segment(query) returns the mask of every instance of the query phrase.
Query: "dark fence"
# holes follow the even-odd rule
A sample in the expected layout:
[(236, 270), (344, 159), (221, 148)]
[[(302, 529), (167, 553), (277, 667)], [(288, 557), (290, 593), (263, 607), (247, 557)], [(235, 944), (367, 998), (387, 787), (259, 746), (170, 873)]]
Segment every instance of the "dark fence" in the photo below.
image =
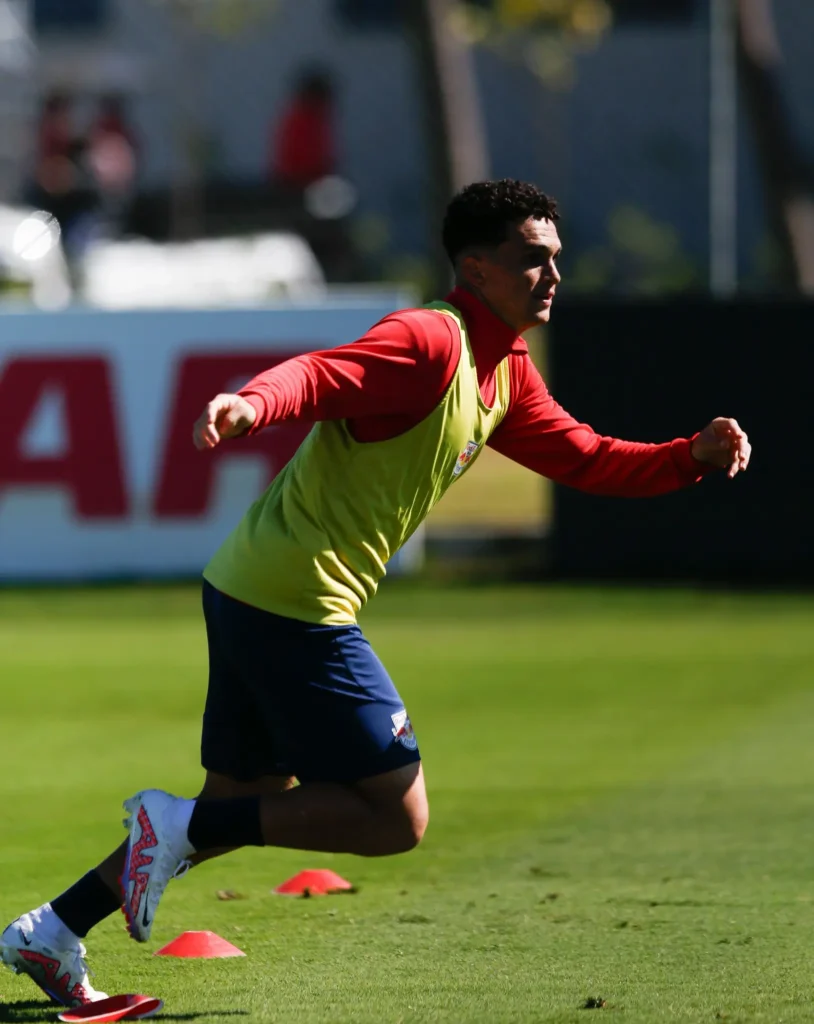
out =
[(572, 414), (602, 433), (633, 440), (660, 441), (692, 434), (718, 415), (734, 416), (748, 432), (754, 448), (750, 472), (729, 482), (721, 472), (689, 490), (653, 499), (628, 500), (592, 497), (564, 487), (556, 487), (554, 528), (550, 556), (556, 575), (581, 578), (682, 579), (748, 583), (814, 582), (814, 304), (724, 304), (679, 301), (672, 303), (567, 305), (557, 308), (550, 332), (550, 383), (555, 396)]

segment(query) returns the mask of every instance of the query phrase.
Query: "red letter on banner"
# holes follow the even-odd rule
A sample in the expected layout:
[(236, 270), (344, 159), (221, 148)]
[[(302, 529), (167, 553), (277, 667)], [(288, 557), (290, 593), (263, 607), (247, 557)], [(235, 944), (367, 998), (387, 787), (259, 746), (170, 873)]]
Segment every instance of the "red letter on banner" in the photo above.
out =
[[(0, 378), (0, 403), (5, 433), (0, 444), (0, 489), (21, 485), (62, 486), (72, 492), (75, 509), (80, 518), (124, 517), (128, 512), (107, 363), (101, 358), (83, 357), (31, 357), (11, 360)], [(64, 453), (54, 457), (29, 455), (23, 451), (23, 440), (32, 415), (46, 392), (57, 392), (63, 398), (67, 433)]]
[(219, 459), (245, 455), (262, 455), (267, 463), (269, 481), (288, 462), (310, 429), (310, 425), (300, 423), (282, 424), (251, 437), (225, 443), (206, 453), (197, 452), (192, 443), (192, 426), (206, 404), (215, 394), (234, 389), (236, 380), (246, 381), (297, 353), (271, 353), (254, 352), (215, 356), (189, 356), (181, 363), (177, 388), (154, 508), (158, 517), (190, 517), (204, 514), (211, 500), (216, 466)]

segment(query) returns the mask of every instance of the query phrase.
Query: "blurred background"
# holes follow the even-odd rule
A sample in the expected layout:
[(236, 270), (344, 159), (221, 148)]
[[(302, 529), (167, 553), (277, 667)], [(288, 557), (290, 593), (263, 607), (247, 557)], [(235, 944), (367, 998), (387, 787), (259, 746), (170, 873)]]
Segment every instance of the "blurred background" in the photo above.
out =
[(656, 441), (692, 434), (715, 415), (736, 415), (755, 441), (754, 468), (732, 484), (712, 479), (694, 492), (646, 502), (605, 501), (553, 488), (491, 452), (447, 496), (397, 568), (477, 575), (810, 582), (814, 576), (812, 460), (807, 447), (814, 319), (814, 6), (796, 0), (180, 0), (0, 0), (0, 408), (7, 426), (0, 441), (0, 580), (194, 575), (246, 505), (295, 449), (303, 433), (283, 427), (204, 465), (188, 443), (189, 424), (209, 396), (298, 351), (351, 341), (386, 312), (443, 295), (451, 282), (438, 237), (444, 205), (459, 186), (488, 176), (532, 179), (561, 202), (564, 278), (551, 327), (529, 342), (558, 400), (603, 433)]

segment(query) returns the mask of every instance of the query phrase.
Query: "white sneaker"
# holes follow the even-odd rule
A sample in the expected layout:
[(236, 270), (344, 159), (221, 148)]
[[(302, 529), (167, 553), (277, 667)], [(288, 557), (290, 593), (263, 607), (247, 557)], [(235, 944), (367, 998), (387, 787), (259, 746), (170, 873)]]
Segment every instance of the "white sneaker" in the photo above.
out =
[(146, 790), (125, 801), (124, 807), (128, 814), (124, 824), (130, 831), (121, 883), (123, 909), (131, 938), (143, 943), (149, 939), (155, 913), (166, 886), (171, 879), (185, 874), (192, 863), (186, 858), (195, 851), (188, 839), (186, 830), (194, 801), (173, 796), (161, 790)]
[(36, 911), (21, 916), (9, 925), (0, 937), (2, 961), (15, 973), (28, 975), (53, 1001), (68, 1007), (78, 1007), (107, 997), (105, 993), (95, 990), (88, 980), (88, 970), (84, 959), (86, 952), (84, 945), (77, 939), (76, 943), (64, 948), (57, 948), (35, 917)]

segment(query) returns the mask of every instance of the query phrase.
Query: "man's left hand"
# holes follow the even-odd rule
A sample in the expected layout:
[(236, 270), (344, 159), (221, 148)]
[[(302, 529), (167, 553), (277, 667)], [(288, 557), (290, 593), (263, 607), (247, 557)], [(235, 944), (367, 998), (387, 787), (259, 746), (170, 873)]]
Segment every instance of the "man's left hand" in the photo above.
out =
[(699, 433), (692, 444), (691, 453), (696, 460), (729, 470), (727, 474), (731, 480), (739, 472), (746, 470), (750, 461), (751, 449), (747, 436), (735, 419), (720, 417), (715, 419)]

